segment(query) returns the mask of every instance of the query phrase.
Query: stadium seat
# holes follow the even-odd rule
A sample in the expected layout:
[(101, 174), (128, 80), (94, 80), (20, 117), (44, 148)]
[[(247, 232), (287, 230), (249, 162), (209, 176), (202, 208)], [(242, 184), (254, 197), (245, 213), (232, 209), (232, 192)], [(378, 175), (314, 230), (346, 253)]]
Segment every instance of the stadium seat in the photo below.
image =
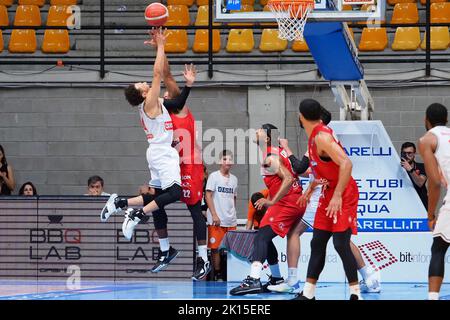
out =
[(168, 8), (169, 16), (165, 26), (189, 26), (190, 22), (190, 18), (189, 11), (188, 7), (185, 5), (170, 5), (166, 8)]
[(167, 5), (185, 5), (190, 7), (191, 6), (194, 4), (194, 0), (167, 0)]
[(359, 45), (359, 51), (383, 51), (388, 45), (388, 39), (387, 35), (386, 28), (364, 28), (361, 37)]
[(10, 53), (33, 53), (36, 51), (37, 43), (35, 30), (27, 29), (16, 29), (12, 31), (8, 48)]
[(309, 50), (308, 46), (306, 42), (307, 41), (301, 40), (294, 40), (292, 44), (292, 51), (297, 52), (308, 52)]
[(13, 0), (0, 0), (0, 5), (3, 5), (8, 7), (12, 5), (13, 4)]
[(58, 29), (46, 30), (44, 34), (43, 42), (41, 50), (45, 53), (67, 53), (70, 49), (70, 40), (68, 30), (63, 29), (57, 30)]
[[(449, 47), (450, 43), (450, 36), (448, 27), (431, 27), (431, 38), (430, 40), (431, 50), (445, 50)], [(423, 39), (421, 43), (421, 48), (425, 50), (426, 46), (426, 36), (427, 38), (426, 32)]]
[[(202, 5), (204, 6), (199, 7), (197, 13), (196, 19), (195, 22), (195, 26), (207, 26), (208, 24), (208, 6), (206, 5)], [(213, 25), (217, 26), (221, 24), (219, 23), (213, 23)]]
[(71, 14), (67, 12), (68, 7), (66, 6), (50, 6), (48, 13), (46, 25), (49, 26), (67, 26), (67, 21)]
[[(358, 22), (358, 24), (365, 25), (374, 25), (381, 24), (385, 23), (385, 20), (369, 20), (370, 23), (367, 23), (367, 21), (362, 21)], [(369, 4), (365, 4), (363, 5), (362, 5), (360, 10), (363, 11), (371, 11), (373, 12), (375, 8), (375, 5)]]
[(76, 0), (51, 0), (50, 3), (50, 5), (64, 5), (68, 6), (72, 5), (76, 5), (78, 1)]
[[(241, 9), (239, 10), (233, 10), (229, 11), (232, 13), (241, 12), (253, 12), (254, 10), (253, 6), (249, 5), (241, 5)], [(235, 23), (228, 23), (229, 26), (235, 26), (239, 25), (246, 26), (251, 26), (254, 24), (252, 23), (246, 23), (239, 22)]]
[(418, 1), (416, 0), (387, 0), (387, 3), (392, 6), (395, 6), (395, 4), (400, 3), (415, 3)]
[(398, 27), (395, 33), (394, 40), (392, 44), (392, 50), (397, 51), (414, 51), (418, 49), (420, 45), (421, 39), (420, 35), (420, 31), (418, 27)]
[(0, 30), (0, 52), (2, 52), (4, 47), (4, 43), (3, 38), (2, 30)]
[(41, 26), (41, 17), (39, 9), (39, 7), (35, 5), (19, 5), (16, 10), (16, 12), (14, 22), (14, 26)]
[(187, 31), (185, 30), (167, 30), (166, 33), (166, 39), (165, 52), (170, 53), (183, 53), (187, 51), (188, 47), (188, 38)]
[(254, 6), (255, 2), (255, 0), (241, 0), (241, 5), (247, 5)]
[[(192, 51), (196, 53), (207, 53), (209, 49), (209, 34), (208, 30), (196, 30), (194, 40)], [(212, 51), (215, 53), (219, 52), (221, 48), (221, 42), (220, 31), (218, 30), (213, 30), (213, 46)]]
[(231, 29), (229, 33), (228, 38), (226, 49), (227, 52), (236, 53), (248, 53), (254, 50), (254, 37), (252, 29)]
[[(447, 2), (447, 0), (432, 0), (429, 2), (434, 3), (438, 3)], [(420, 0), (420, 3), (424, 6), (426, 5), (426, 1), (424, 0)]]
[(447, 2), (443, 3), (435, 3), (431, 4), (430, 12), (431, 14), (431, 23), (450, 23), (450, 2)]
[(261, 40), (259, 48), (261, 52), (281, 52), (287, 49), (288, 42), (287, 40), (283, 40), (278, 38), (278, 30), (276, 29), (263, 29), (262, 35), (261, 36)]
[(268, 0), (259, 0), (260, 5), (262, 6), (266, 6), (268, 2)]
[(391, 21), (392, 24), (414, 24), (419, 22), (419, 15), (417, 5), (416, 3), (399, 3), (395, 5)]
[(209, 4), (209, 0), (196, 0), (196, 3), (197, 7), (204, 6), (202, 5), (207, 5)]
[(351, 11), (353, 10), (353, 6), (348, 4), (346, 4), (342, 6), (342, 11)]
[(45, 0), (19, 0), (18, 3), (20, 5), (36, 5), (40, 7), (41, 7), (45, 4)]
[(8, 12), (6, 6), (2, 5), (0, 5), (0, 26), (9, 26), (9, 21)]

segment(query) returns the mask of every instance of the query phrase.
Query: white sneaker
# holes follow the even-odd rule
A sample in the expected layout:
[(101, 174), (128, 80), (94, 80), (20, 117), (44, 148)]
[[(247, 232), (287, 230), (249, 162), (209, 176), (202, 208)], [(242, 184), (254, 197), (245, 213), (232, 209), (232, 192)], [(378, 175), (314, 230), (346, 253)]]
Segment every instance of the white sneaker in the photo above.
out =
[(362, 294), (363, 293), (377, 293), (381, 292), (381, 278), (380, 273), (378, 270), (377, 272), (373, 272), (367, 279), (363, 280), (360, 281), (360, 286)]
[(292, 286), (289, 285), (287, 281), (277, 285), (270, 285), (268, 286), (268, 290), (279, 293), (299, 293), (300, 291), (300, 281), (298, 281)]
[(118, 197), (118, 195), (116, 194), (112, 194), (109, 198), (107, 202), (103, 208), (100, 216), (102, 222), (106, 222), (112, 214), (118, 213), (122, 211), (122, 209), (120, 208), (116, 208), (115, 201)]
[(141, 219), (140, 219), (135, 215), (138, 210), (130, 208), (126, 210), (126, 212), (125, 219), (122, 225), (122, 231), (124, 236), (127, 240), (131, 240), (132, 237), (134, 233), (135, 227), (137, 226)]

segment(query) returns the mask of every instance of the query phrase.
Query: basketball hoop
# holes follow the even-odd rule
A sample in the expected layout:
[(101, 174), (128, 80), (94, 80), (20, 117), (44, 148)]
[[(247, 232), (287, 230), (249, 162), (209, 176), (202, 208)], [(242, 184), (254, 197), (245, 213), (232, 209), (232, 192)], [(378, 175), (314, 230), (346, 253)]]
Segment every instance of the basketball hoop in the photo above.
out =
[(269, 0), (268, 5), (269, 9), (275, 14), (279, 29), (279, 38), (291, 41), (296, 40), (303, 40), (303, 34), (309, 13), (314, 9), (315, 0)]

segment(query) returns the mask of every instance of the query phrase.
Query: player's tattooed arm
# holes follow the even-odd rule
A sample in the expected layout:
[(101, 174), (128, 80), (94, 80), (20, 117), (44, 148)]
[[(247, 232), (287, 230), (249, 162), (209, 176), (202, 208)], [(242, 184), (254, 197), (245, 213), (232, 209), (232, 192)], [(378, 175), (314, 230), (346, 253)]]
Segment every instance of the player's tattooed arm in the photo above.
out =
[(434, 228), (435, 220), (435, 214), (437, 206), (440, 196), (441, 178), (441, 174), (439, 170), (439, 166), (434, 153), (436, 150), (437, 144), (437, 140), (435, 136), (430, 133), (426, 133), (419, 141), (418, 146), (419, 152), (425, 164), (425, 170), (427, 175), (428, 181), (428, 217), (430, 230)]

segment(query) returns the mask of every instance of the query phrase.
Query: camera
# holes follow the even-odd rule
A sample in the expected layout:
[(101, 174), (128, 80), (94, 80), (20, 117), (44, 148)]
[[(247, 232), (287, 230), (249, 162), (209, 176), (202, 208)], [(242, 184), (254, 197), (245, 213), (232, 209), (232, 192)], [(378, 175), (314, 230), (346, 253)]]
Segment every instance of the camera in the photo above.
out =
[(401, 159), (406, 161), (408, 158), (407, 159), (407, 154), (406, 153), (402, 151), (401, 154)]

